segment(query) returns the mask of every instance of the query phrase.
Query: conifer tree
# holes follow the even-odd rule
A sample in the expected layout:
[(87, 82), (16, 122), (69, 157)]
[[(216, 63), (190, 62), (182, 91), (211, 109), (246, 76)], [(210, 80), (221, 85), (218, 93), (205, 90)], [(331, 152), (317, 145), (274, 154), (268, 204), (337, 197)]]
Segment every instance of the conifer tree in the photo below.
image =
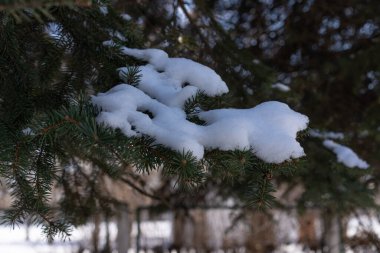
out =
[[(122, 78), (130, 85), (137, 86), (141, 80), (140, 70), (136, 66), (142, 64), (140, 60), (122, 54), (123, 47), (144, 48), (144, 36), (133, 21), (127, 20), (104, 2), (74, 1), (3, 1), (0, 14), (0, 134), (2, 138), (0, 153), (0, 176), (4, 178), (12, 196), (12, 208), (6, 212), (2, 219), (13, 225), (21, 223), (28, 217), (32, 217), (32, 222), (41, 225), (47, 236), (51, 239), (57, 235), (66, 236), (70, 234), (71, 225), (83, 223), (90, 215), (100, 211), (111, 212), (117, 201), (103, 194), (99, 181), (104, 176), (121, 181), (143, 194), (153, 198), (169, 207), (180, 205), (189, 206), (194, 205), (191, 200), (185, 201), (178, 195), (149, 192), (144, 188), (145, 184), (140, 173), (149, 173), (153, 170), (159, 170), (167, 180), (176, 182), (176, 192), (191, 189), (207, 190), (207, 184), (219, 185), (224, 182), (229, 186), (221, 189), (240, 198), (243, 204), (261, 208), (269, 206), (272, 202), (271, 194), (273, 190), (272, 175), (284, 173), (294, 166), (294, 161), (283, 164), (263, 162), (250, 150), (237, 150), (229, 151), (207, 150), (202, 159), (198, 159), (190, 152), (178, 152), (157, 143), (149, 136), (132, 137), (96, 121), (102, 110), (89, 101), (91, 96), (108, 90), (120, 82), (116, 69), (126, 65)], [(189, 121), (204, 124), (197, 117), (191, 118), (192, 113), (200, 107), (205, 111), (227, 105), (238, 105), (223, 97), (207, 98), (200, 93), (186, 102), (184, 111), (188, 113)], [(52, 189), (60, 189), (63, 196), (54, 203), (51, 198)], [(255, 71), (269, 72), (269, 67), (249, 66)], [(111, 47), (102, 42), (112, 39)], [(219, 64), (224, 64), (220, 58)]]

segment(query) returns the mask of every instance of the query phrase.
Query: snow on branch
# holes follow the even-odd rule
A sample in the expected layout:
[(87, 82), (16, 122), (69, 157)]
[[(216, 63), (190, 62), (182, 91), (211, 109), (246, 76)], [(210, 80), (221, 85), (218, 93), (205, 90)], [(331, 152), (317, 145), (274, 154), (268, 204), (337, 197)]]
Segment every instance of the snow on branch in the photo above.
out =
[[(117, 85), (107, 92), (92, 97), (92, 102), (103, 110), (96, 120), (113, 128), (118, 128), (127, 136), (138, 136), (147, 135), (155, 139), (156, 143), (180, 152), (190, 151), (198, 159), (203, 159), (205, 149), (236, 150), (251, 149), (257, 157), (268, 163), (280, 163), (287, 160), (304, 156), (304, 151), (296, 139), (297, 132), (306, 129), (308, 122), (308, 117), (292, 110), (284, 103), (273, 101), (263, 103), (251, 109), (219, 109), (200, 112), (197, 116), (207, 123), (203, 125), (198, 125), (187, 120), (183, 107), (186, 101), (201, 91), (208, 96), (217, 96), (228, 92), (227, 85), (215, 71), (208, 67), (188, 59), (182, 58), (169, 58), (165, 51), (157, 49), (132, 49), (123, 47), (121, 52), (149, 63), (140, 67), (141, 81), (136, 87), (128, 84)], [(126, 69), (120, 68), (121, 76)]]
[(308, 133), (312, 137), (323, 139), (340, 139), (340, 140), (344, 139), (344, 134), (340, 132), (325, 131), (321, 131), (317, 129), (310, 129)]
[(273, 83), (271, 87), (274, 89), (275, 89), (279, 90), (283, 92), (287, 92), (290, 91), (290, 87), (282, 83), (278, 82), (274, 84)]
[(343, 145), (337, 143), (331, 140), (326, 139), (328, 140), (324, 140), (323, 145), (327, 148), (334, 152), (336, 154), (338, 162), (342, 163), (346, 166), (350, 168), (352, 168), (357, 167), (362, 169), (366, 169), (369, 167), (368, 163), (358, 157), (358, 155), (351, 149)]
[[(167, 79), (163, 81), (169, 81), (169, 85), (178, 89), (183, 85), (187, 83), (200, 89), (208, 96), (214, 96), (221, 95), (228, 92), (228, 88), (226, 84), (216, 72), (210, 68), (201, 64), (185, 58), (169, 58), (167, 53), (162, 50), (156, 49), (147, 49), (143, 50), (126, 48), (121, 49), (124, 54), (132, 56), (141, 60), (147, 61), (151, 64), (148, 65), (156, 70), (165, 72), (162, 76)], [(162, 85), (163, 88), (168, 85)]]
[(365, 169), (370, 166), (364, 160), (360, 159), (356, 153), (350, 148), (332, 141), (332, 139), (339, 140), (344, 140), (344, 134), (340, 132), (323, 131), (316, 129), (309, 129), (309, 133), (311, 137), (323, 139), (323, 145), (327, 148), (335, 153), (337, 157), (337, 161), (341, 163), (350, 168), (359, 167), (357, 168)]

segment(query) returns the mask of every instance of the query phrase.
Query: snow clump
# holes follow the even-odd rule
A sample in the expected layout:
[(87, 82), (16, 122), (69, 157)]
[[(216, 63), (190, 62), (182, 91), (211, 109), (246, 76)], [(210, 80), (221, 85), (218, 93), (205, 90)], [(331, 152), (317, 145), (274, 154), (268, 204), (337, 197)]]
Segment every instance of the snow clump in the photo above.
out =
[[(102, 109), (96, 121), (114, 128), (118, 128), (127, 136), (138, 136), (147, 135), (153, 138), (157, 144), (160, 144), (179, 152), (185, 152), (190, 151), (198, 159), (202, 159), (205, 151), (209, 149), (232, 150), (238, 149), (243, 150), (251, 149), (257, 157), (268, 163), (280, 163), (293, 158), (298, 158), (305, 155), (304, 150), (296, 139), (297, 132), (306, 129), (308, 122), (308, 117), (292, 110), (286, 104), (275, 101), (266, 102), (250, 109), (219, 109), (199, 112), (198, 117), (207, 123), (203, 125), (198, 125), (187, 120), (183, 107), (186, 101), (201, 91), (209, 97), (218, 96), (228, 92), (228, 88), (226, 84), (216, 72), (210, 68), (201, 64), (185, 58), (169, 58), (166, 52), (158, 49), (133, 49), (124, 47), (121, 52), (149, 63), (140, 67), (141, 80), (136, 87), (128, 84), (119, 84), (108, 91), (92, 97), (92, 103)], [(120, 75), (122, 78), (126, 68), (119, 68)]]
[(274, 89), (275, 89), (279, 90), (283, 92), (287, 92), (290, 91), (290, 87), (282, 83), (278, 82), (279, 83), (272, 84), (271, 88), (272, 87)]
[(343, 145), (337, 143), (331, 140), (324, 140), (323, 144), (324, 146), (332, 151), (336, 154), (338, 162), (339, 162), (350, 168), (352, 168), (357, 167), (362, 169), (366, 169), (369, 167), (368, 163), (358, 157), (358, 155), (351, 149)]

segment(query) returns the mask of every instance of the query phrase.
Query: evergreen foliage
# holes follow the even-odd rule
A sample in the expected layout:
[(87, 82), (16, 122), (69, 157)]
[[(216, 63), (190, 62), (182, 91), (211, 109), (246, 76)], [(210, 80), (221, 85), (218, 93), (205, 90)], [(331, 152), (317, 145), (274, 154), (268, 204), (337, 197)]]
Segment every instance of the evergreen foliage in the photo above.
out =
[[(23, 223), (28, 217), (32, 217), (32, 222), (41, 225), (49, 240), (58, 235), (65, 237), (70, 235), (71, 225), (80, 224), (93, 214), (99, 212), (112, 212), (113, 206), (119, 202), (102, 191), (102, 178), (106, 177), (123, 182), (139, 192), (171, 207), (176, 206), (194, 206), (193, 200), (184, 201), (184, 193), (196, 188), (199, 194), (208, 191), (208, 187), (229, 181), (225, 191), (229, 189), (246, 203), (261, 208), (269, 206), (272, 201), (271, 193), (274, 189), (271, 181), (273, 165), (265, 164), (254, 156), (250, 150), (232, 152), (208, 151), (203, 160), (198, 161), (189, 153), (177, 153), (158, 145), (149, 137), (129, 138), (118, 131), (96, 123), (95, 119), (99, 111), (88, 101), (91, 95), (110, 88), (119, 82), (116, 69), (121, 66), (129, 66), (122, 78), (132, 85), (138, 83), (140, 77), (135, 60), (122, 55), (116, 47), (105, 47), (102, 42), (111, 39), (119, 45), (131, 47), (143, 47), (143, 38), (133, 22), (124, 20), (111, 8), (102, 11), (103, 4), (93, 3), (91, 7), (84, 7), (76, 1), (54, 3), (49, 1), (10, 1), (1, 7), (0, 18), (0, 132), (2, 139), (0, 146), (0, 172), (12, 194), (12, 208), (6, 212), (3, 218), (5, 222), (15, 225)], [(192, 120), (200, 122), (193, 114), (200, 108), (209, 109), (233, 103), (224, 97), (208, 99), (201, 93), (186, 103), (186, 111)], [(153, 171), (159, 169), (171, 188), (163, 192), (148, 192), (141, 174)], [(53, 190), (62, 190), (62, 197), (57, 201), (52, 200)]]
[[(373, 200), (378, 192), (380, 143), (379, 62), (380, 49), (379, 30), (379, 4), (377, 0), (359, 1), (355, 0), (341, 1), (237, 1), (212, 0), (208, 1), (166, 1), (162, 0), (158, 8), (153, 8), (154, 3), (145, 0), (131, 7), (133, 11), (129, 12), (133, 19), (144, 16), (141, 22), (146, 36), (152, 39), (147, 43), (151, 47), (160, 47), (173, 54), (187, 55), (201, 61), (206, 62), (216, 70), (230, 86), (233, 97), (230, 102), (235, 105), (248, 107), (269, 99), (286, 102), (293, 108), (309, 116), (311, 128), (323, 131), (332, 131), (344, 134), (344, 138), (336, 142), (349, 146), (371, 165), (370, 170), (361, 170), (357, 168), (348, 168), (337, 162), (335, 154), (325, 148), (321, 139), (305, 134), (303, 142), (307, 156), (305, 160), (289, 164), (283, 164), (280, 169), (275, 168), (271, 170), (273, 179), (269, 181), (277, 187), (286, 186), (285, 194), (290, 193), (299, 186), (303, 187), (300, 198), (295, 200), (298, 210), (316, 209), (322, 211), (322, 216), (328, 220), (332, 215), (345, 216), (367, 208), (379, 209)], [(217, 188), (220, 196), (238, 195), (241, 200), (245, 198), (239, 190), (242, 182), (238, 180), (236, 185), (229, 180), (224, 181), (211, 180), (208, 190)], [(228, 165), (228, 169), (212, 171), (223, 178), (230, 178), (228, 174), (241, 175), (242, 170), (233, 170), (234, 166)], [(261, 183), (253, 186), (253, 193), (248, 196), (257, 196), (251, 203), (260, 203), (258, 185), (263, 186), (265, 181), (260, 179)], [(270, 87), (277, 82), (286, 84), (292, 89), (288, 92), (282, 92)], [(274, 206), (286, 209), (295, 207), (282, 199), (278, 199), (273, 202)], [(265, 171), (265, 164), (264, 168), (254, 166), (253, 168)], [(257, 175), (253, 179), (261, 178)]]
[[(122, 182), (169, 208), (179, 207), (189, 208), (195, 205), (215, 205), (232, 196), (237, 207), (251, 207), (263, 209), (269, 206), (289, 208), (288, 204), (271, 197), (277, 186), (287, 184), (289, 191), (296, 185), (303, 185), (304, 191), (296, 206), (301, 210), (317, 207), (326, 214), (336, 213), (347, 214), (358, 208), (377, 208), (373, 198), (378, 189), (380, 140), (379, 65), (379, 5), (376, 0), (360, 1), (210, 1), (114, 1), (115, 9), (108, 7), (108, 13), (103, 13), (100, 8), (104, 3), (80, 1), (3, 1), (0, 5), (0, 160), (0, 176), (5, 178), (13, 197), (12, 209), (7, 212), (4, 221), (17, 225), (31, 215), (35, 223), (42, 225), (45, 233), (51, 238), (59, 234), (65, 236), (70, 234), (71, 225), (84, 223), (95, 212), (111, 212), (118, 201), (105, 194), (100, 183), (105, 176)], [(140, 78), (136, 60), (119, 53), (118, 46), (163, 48), (171, 55), (188, 57), (214, 68), (230, 86), (231, 95), (208, 99), (201, 93), (187, 102), (185, 110), (190, 121), (203, 124), (194, 114), (200, 109), (210, 109), (228, 106), (250, 107), (268, 99), (283, 101), (310, 117), (312, 128), (345, 133), (342, 142), (355, 150), (371, 165), (371, 170), (364, 171), (347, 168), (337, 162), (334, 154), (323, 147), (322, 140), (303, 133), (300, 137), (305, 145), (307, 159), (278, 165), (262, 163), (251, 151), (207, 151), (203, 160), (197, 162), (190, 153), (177, 153), (158, 145), (150, 138), (128, 138), (118, 131), (96, 124), (95, 118), (99, 111), (90, 104), (89, 97), (98, 92), (103, 92), (120, 82), (116, 69), (122, 66), (128, 66), (121, 79), (135, 86)], [(160, 170), (163, 176), (163, 187), (155, 191), (148, 189), (142, 175)], [(292, 90), (286, 94), (270, 88), (277, 81), (290, 85)], [(63, 194), (59, 201), (51, 201), (51, 191), (60, 188)], [(127, 12), (133, 18), (127, 22), (115, 10)], [(111, 38), (117, 47), (105, 47), (102, 43)], [(211, 202), (207, 197), (209, 191), (220, 197)]]
[[(319, 184), (327, 183), (325, 179), (314, 180), (317, 174), (330, 178), (329, 192), (338, 185), (331, 185), (331, 182), (343, 182), (348, 178), (355, 178), (354, 183), (362, 186), (360, 193), (371, 197), (371, 190), (365, 189), (366, 183), (362, 179), (364, 175), (372, 174), (369, 178), (376, 181), (379, 151), (379, 87), (378, 83), (379, 71), (379, 18), (377, 14), (380, 7), (377, 1), (338, 1), (332, 2), (312, 1), (180, 1), (162, 1), (160, 7), (151, 12), (153, 3), (145, 0), (135, 7), (131, 15), (141, 16), (141, 10), (145, 10), (144, 31), (152, 39), (149, 43), (154, 46), (159, 46), (176, 53), (187, 54), (210, 63), (227, 82), (233, 84), (230, 88), (234, 93), (233, 105), (249, 106), (268, 99), (284, 101), (311, 118), (311, 128), (344, 133), (344, 139), (340, 142), (354, 149), (371, 164), (373, 170), (354, 172), (336, 163), (335, 155), (322, 146), (322, 139), (306, 136), (305, 140), (308, 157), (306, 162), (301, 164), (288, 179), (307, 183), (306, 191), (321, 196)], [(278, 81), (291, 86), (291, 91), (286, 93), (271, 88), (271, 84)], [(163, 33), (157, 33), (157, 27), (166, 27)], [(346, 194), (347, 199), (356, 195), (351, 192)], [(183, 43), (176, 47), (171, 46), (177, 44), (178, 39)], [(372, 205), (368, 198), (364, 198), (367, 204)]]

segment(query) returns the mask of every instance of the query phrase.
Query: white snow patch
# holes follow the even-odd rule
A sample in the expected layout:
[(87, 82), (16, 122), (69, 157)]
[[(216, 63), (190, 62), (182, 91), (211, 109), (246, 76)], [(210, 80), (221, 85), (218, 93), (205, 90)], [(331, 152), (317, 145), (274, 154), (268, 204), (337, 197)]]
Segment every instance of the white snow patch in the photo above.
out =
[(350, 217), (348, 221), (347, 226), (346, 235), (349, 237), (353, 237), (359, 235), (360, 235), (364, 232), (371, 232), (375, 233), (379, 238), (380, 236), (380, 222), (376, 214), (368, 214), (370, 215), (362, 214), (358, 214), (360, 215)]
[(102, 43), (104, 46), (113, 47), (118, 45), (112, 40), (108, 40), (106, 41), (105, 41)]
[(340, 132), (325, 131), (321, 131), (317, 129), (310, 129), (309, 132), (310, 136), (317, 138), (326, 139), (340, 139), (340, 140), (344, 139), (344, 134)]
[(167, 76), (174, 80), (178, 81), (183, 84), (188, 83), (198, 88), (209, 96), (214, 96), (221, 95), (228, 92), (228, 88), (226, 84), (216, 72), (210, 68), (201, 64), (185, 58), (169, 58), (167, 53), (162, 50), (156, 49), (147, 49), (143, 50), (137, 49), (133, 49), (124, 47), (122, 50), (124, 54), (132, 56), (141, 60), (148, 61), (152, 67), (152, 69), (159, 71), (164, 71)]
[(288, 244), (297, 242), (299, 238), (299, 225), (296, 212), (288, 212), (277, 210), (273, 210), (273, 220), (275, 228), (276, 234), (277, 243), (281, 245), (285, 243)]
[(286, 104), (275, 101), (270, 101), (262, 103), (251, 109), (222, 109), (207, 111), (199, 113), (199, 117), (207, 122), (208, 127), (211, 131), (207, 133), (204, 140), (209, 148), (218, 148), (222, 150), (245, 149), (252, 148), (256, 156), (269, 163), (280, 163), (291, 158), (298, 158), (305, 155), (303, 149), (296, 140), (297, 132), (306, 128), (308, 123), (307, 117), (290, 109)]
[[(189, 85), (182, 88), (183, 81), (179, 80), (180, 79), (170, 77), (166, 72), (159, 73), (152, 65), (148, 64), (148, 65), (139, 67), (140, 71), (141, 78), (139, 84), (137, 88), (141, 90), (150, 96), (150, 97), (155, 98), (159, 101), (169, 106), (182, 107), (186, 101), (193, 96), (195, 96), (199, 90), (196, 86)], [(124, 73), (127, 73), (127, 68), (120, 68), (119, 76), (123, 79)]]
[[(286, 104), (274, 101), (266, 102), (250, 109), (221, 109), (199, 112), (198, 117), (205, 121), (207, 125), (198, 125), (187, 120), (186, 115), (182, 108), (186, 100), (192, 97), (200, 90), (209, 96), (216, 96), (228, 92), (227, 86), (217, 73), (211, 69), (194, 61), (182, 58), (169, 58), (164, 51), (156, 49), (148, 49), (144, 50), (123, 48), (124, 53), (149, 62), (146, 66), (140, 66), (141, 81), (137, 87), (126, 84), (117, 85), (107, 92), (92, 97), (92, 102), (103, 110), (96, 120), (113, 128), (119, 128), (126, 136), (136, 136), (147, 135), (155, 139), (156, 143), (163, 145), (179, 152), (185, 152), (190, 151), (197, 159), (202, 159), (205, 149), (236, 150), (245, 150), (252, 149), (256, 156), (269, 163), (280, 163), (289, 159), (304, 156), (304, 150), (296, 140), (297, 132), (306, 129), (308, 122), (307, 117), (290, 109)], [(121, 77), (126, 69), (121, 67)], [(184, 82), (189, 85), (183, 87)], [(146, 112), (152, 114), (152, 118)]]
[(24, 129), (23, 128), (22, 133), (25, 135), (34, 135), (34, 134), (33, 130), (29, 127), (28, 127)]
[(274, 89), (280, 90), (281, 91), (286, 92), (290, 91), (290, 87), (282, 83), (278, 82), (279, 83), (272, 84), (271, 88), (272, 87)]
[(350, 168), (359, 167), (357, 168), (365, 169), (369, 167), (368, 163), (358, 157), (358, 155), (351, 149), (343, 145), (337, 143), (331, 140), (325, 140), (323, 143), (324, 146), (329, 149), (333, 151), (337, 156), (337, 158), (338, 162), (342, 163), (346, 166)]
[(272, 253), (302, 253), (307, 251), (304, 251), (304, 245), (300, 244), (293, 243), (291, 244), (287, 244), (281, 245)]
[(124, 13), (119, 16), (121, 16), (123, 20), (128, 21), (129, 21), (133, 18), (129, 15), (130, 14)]
[[(122, 41), (126, 41), (127, 40), (125, 36), (123, 35), (118, 31), (112, 30), (110, 29), (106, 29), (106, 30), (111, 38), (115, 38), (114, 37)], [(113, 41), (111, 40), (112, 41), (104, 42), (103, 41), (103, 45), (107, 46), (107, 42), (112, 44), (108, 44), (108, 45), (112, 45)]]
[[(46, 253), (65, 253), (78, 252), (80, 248), (84, 248), (84, 252), (90, 252), (92, 235), (94, 228), (94, 224), (90, 223), (74, 228), (70, 237), (66, 240), (62, 241), (58, 238), (51, 244), (48, 243), (45, 236), (41, 233), (41, 228), (34, 225), (29, 226), (21, 225), (12, 229), (12, 227), (1, 225), (0, 228), (0, 252), (9, 253), (33, 253), (37, 252)], [(140, 224), (141, 242), (143, 246), (155, 246), (160, 245), (164, 242), (171, 239), (172, 233), (172, 220), (158, 220), (156, 221), (142, 221)], [(117, 236), (117, 226), (116, 222), (111, 222), (107, 225), (104, 221), (100, 223), (99, 245), (101, 249), (105, 244), (106, 232), (108, 228), (110, 238), (111, 246), (116, 247), (115, 243)], [(135, 241), (138, 233), (137, 222), (132, 222), (131, 239)], [(134, 253), (136, 249), (129, 249), (128, 252)]]
[(108, 13), (108, 7), (103, 5), (104, 6), (99, 6), (99, 10), (103, 15), (107, 15)]
[(62, 35), (61, 31), (62, 27), (59, 23), (54, 22), (50, 22), (46, 24), (44, 28), (44, 31), (50, 38), (58, 40), (59, 39), (63, 36)]

